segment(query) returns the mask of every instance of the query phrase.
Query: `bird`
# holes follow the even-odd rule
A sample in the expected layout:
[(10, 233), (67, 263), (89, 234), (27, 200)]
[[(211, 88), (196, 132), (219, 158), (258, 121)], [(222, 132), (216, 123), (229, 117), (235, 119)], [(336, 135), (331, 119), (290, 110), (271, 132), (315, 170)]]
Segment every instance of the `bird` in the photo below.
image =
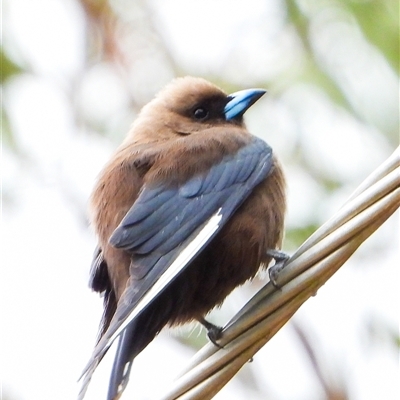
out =
[(106, 400), (117, 400), (127, 386), (133, 360), (157, 335), (165, 326), (176, 326), (197, 320), (205, 326), (212, 341), (217, 344), (222, 329), (204, 319), (211, 310), (220, 305), (235, 288), (255, 277), (259, 270), (268, 266), (273, 258), (278, 261), (281, 254), (286, 206), (286, 183), (281, 165), (268, 143), (247, 131), (243, 116), (247, 109), (267, 92), (263, 89), (247, 89), (228, 94), (212, 83), (202, 78), (187, 76), (176, 78), (159, 92), (139, 113), (122, 143), (100, 173), (90, 199), (91, 222), (98, 240), (91, 268), (89, 287), (104, 296), (104, 313), (100, 325), (98, 338), (92, 355), (81, 376), (82, 384), (78, 399), (83, 399), (92, 376), (101, 360), (114, 341), (118, 341)]

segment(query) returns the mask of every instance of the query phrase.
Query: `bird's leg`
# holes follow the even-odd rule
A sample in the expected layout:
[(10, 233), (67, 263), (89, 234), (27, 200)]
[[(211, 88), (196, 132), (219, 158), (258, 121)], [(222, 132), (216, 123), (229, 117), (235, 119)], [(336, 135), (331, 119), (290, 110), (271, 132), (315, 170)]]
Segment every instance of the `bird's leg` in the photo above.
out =
[(224, 347), (217, 343), (217, 341), (221, 336), (221, 335), (223, 328), (213, 324), (208, 321), (204, 318), (199, 318), (198, 321), (201, 324), (205, 327), (207, 331), (207, 335), (210, 341), (217, 347), (222, 349)]
[(290, 257), (289, 255), (281, 251), (274, 249), (270, 249), (268, 250), (267, 250), (266, 254), (275, 260), (275, 264), (271, 266), (268, 270), (270, 281), (275, 288), (280, 289), (282, 288), (277, 284), (277, 283), (276, 279), (280, 271), (284, 268), (287, 261)]

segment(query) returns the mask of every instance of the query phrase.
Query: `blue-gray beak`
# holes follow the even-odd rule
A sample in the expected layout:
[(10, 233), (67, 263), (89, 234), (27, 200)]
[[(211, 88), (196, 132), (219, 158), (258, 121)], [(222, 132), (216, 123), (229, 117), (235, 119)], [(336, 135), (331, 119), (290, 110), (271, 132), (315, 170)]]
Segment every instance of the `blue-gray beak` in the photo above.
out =
[(249, 89), (245, 90), (242, 90), (229, 95), (227, 100), (229, 100), (224, 109), (224, 112), (226, 120), (230, 120), (243, 115), (247, 109), (266, 93), (266, 90), (262, 89)]

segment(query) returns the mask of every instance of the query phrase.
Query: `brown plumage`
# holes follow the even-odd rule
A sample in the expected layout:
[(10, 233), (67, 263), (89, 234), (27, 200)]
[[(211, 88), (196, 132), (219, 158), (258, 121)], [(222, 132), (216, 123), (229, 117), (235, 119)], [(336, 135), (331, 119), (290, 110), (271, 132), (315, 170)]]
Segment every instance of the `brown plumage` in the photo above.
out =
[[(122, 371), (165, 325), (174, 325), (202, 319), (211, 309), (220, 304), (233, 289), (254, 277), (261, 266), (267, 267), (271, 259), (267, 254), (268, 250), (281, 248), (285, 208), (284, 178), (280, 165), (266, 144), (249, 133), (244, 125), (242, 115), (265, 91), (259, 90), (247, 91), (228, 96), (220, 89), (203, 79), (187, 77), (177, 79), (160, 92), (156, 98), (143, 108), (127, 137), (101, 173), (91, 198), (92, 220), (99, 242), (92, 269), (91, 288), (105, 294), (105, 309), (98, 343), (93, 356), (86, 369), (81, 399), (94, 370), (115, 337), (120, 338), (108, 396), (109, 400), (119, 397), (128, 380), (129, 371)], [(223, 215), (221, 223), (173, 281), (124, 327), (124, 322), (146, 292), (158, 279), (161, 272), (168, 268), (176, 258), (210, 219), (211, 215)], [(184, 221), (188, 221), (189, 229), (181, 231)], [(164, 193), (171, 193), (171, 200), (163, 200)], [(146, 213), (135, 218), (142, 208)], [(152, 213), (159, 212), (158, 216), (151, 220)]]

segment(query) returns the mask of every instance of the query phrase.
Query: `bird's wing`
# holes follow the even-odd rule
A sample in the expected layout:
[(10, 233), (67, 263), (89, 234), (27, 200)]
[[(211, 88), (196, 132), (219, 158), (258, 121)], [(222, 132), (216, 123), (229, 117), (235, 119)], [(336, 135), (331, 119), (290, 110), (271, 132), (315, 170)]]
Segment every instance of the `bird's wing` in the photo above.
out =
[(155, 187), (144, 187), (139, 196), (110, 238), (110, 243), (114, 246), (132, 252), (135, 258), (134, 275), (134, 284), (127, 287), (118, 304), (118, 308), (107, 330), (95, 348), (92, 357), (83, 373), (86, 381), (90, 376), (105, 353), (115, 339), (166, 286), (183, 270), (205, 245), (209, 242), (256, 186), (270, 173), (272, 165), (272, 150), (264, 141), (254, 138), (249, 144), (243, 147), (234, 155), (225, 157), (203, 174), (194, 177), (178, 187), (159, 186)]

